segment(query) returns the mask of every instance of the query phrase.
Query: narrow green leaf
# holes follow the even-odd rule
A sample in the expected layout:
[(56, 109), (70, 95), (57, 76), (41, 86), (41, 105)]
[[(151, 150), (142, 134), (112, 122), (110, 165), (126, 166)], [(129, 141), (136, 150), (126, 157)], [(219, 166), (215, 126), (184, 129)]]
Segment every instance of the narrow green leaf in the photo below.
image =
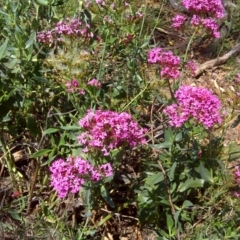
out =
[(48, 5), (48, 1), (46, 0), (36, 0), (37, 3), (41, 5), (46, 5), (47, 6)]
[(210, 171), (204, 167), (203, 163), (201, 162), (199, 167), (195, 169), (200, 175), (202, 179), (204, 179), (206, 181), (213, 183), (214, 181), (214, 180)]
[(102, 185), (101, 188), (101, 195), (104, 199), (109, 205), (110, 207), (115, 208), (115, 205), (112, 199), (108, 193), (105, 187)]
[(146, 178), (145, 180), (147, 185), (149, 185), (152, 189), (156, 189), (157, 187), (156, 185), (164, 180), (164, 174), (161, 172), (156, 172), (158, 173), (154, 173)]
[(171, 231), (171, 230), (173, 226), (173, 221), (172, 217), (168, 214), (167, 215), (167, 226), (170, 233)]
[(57, 132), (61, 129), (58, 128), (50, 128), (46, 130), (43, 132), (43, 135), (45, 135)]
[(78, 130), (81, 128), (78, 126), (61, 126), (60, 128), (63, 130), (71, 131), (72, 130)]
[(203, 179), (189, 179), (185, 182), (181, 182), (178, 188), (178, 189), (179, 192), (183, 192), (190, 188), (196, 188), (203, 187), (204, 181)]
[(174, 179), (174, 175), (177, 164), (178, 163), (174, 162), (170, 169), (170, 171), (168, 175), (170, 181), (172, 181)]
[(174, 214), (175, 228), (177, 228), (178, 221), (181, 211), (180, 209), (179, 211), (178, 211)]
[(32, 44), (33, 46), (33, 44), (36, 39), (36, 33), (37, 32), (33, 31), (30, 36), (27, 42), (26, 41), (25, 49), (29, 48)]
[(4, 53), (5, 54), (9, 39), (6, 39), (2, 45), (0, 47), (0, 60), (4, 57)]
[(22, 219), (19, 213), (15, 211), (11, 211), (13, 210), (9, 211), (11, 215), (12, 218), (19, 221), (22, 221)]
[(47, 154), (53, 150), (51, 149), (42, 149), (34, 153), (30, 156), (31, 158), (35, 158), (43, 156)]
[(158, 144), (149, 144), (150, 147), (154, 149), (157, 149), (170, 148), (172, 144), (170, 143), (172, 142), (166, 141), (165, 142)]

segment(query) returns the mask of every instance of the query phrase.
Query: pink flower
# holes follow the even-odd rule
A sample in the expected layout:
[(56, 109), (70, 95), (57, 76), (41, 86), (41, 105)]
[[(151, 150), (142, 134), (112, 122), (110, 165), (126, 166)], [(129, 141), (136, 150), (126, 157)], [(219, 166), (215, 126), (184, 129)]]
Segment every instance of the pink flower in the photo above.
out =
[(160, 48), (152, 48), (148, 53), (148, 62), (152, 64), (154, 64), (155, 63), (160, 65), (161, 69), (161, 77), (171, 78), (175, 79), (179, 77), (180, 76), (180, 72), (178, 69), (180, 66), (180, 57), (176, 56), (175, 57), (171, 51), (164, 51)]
[(207, 28), (206, 29), (210, 31), (212, 35), (216, 38), (220, 38), (220, 32), (218, 30), (219, 26), (218, 25), (213, 18), (205, 18), (207, 19), (202, 19), (201, 21), (203, 26)]
[(197, 68), (197, 64), (193, 61), (189, 61), (185, 64), (185, 68), (188, 72), (189, 70), (193, 76), (195, 75)]
[(88, 85), (93, 86), (97, 88), (100, 88), (101, 86), (101, 82), (97, 79), (93, 78), (95, 79), (93, 79), (87, 83)]
[(217, 18), (222, 18), (224, 15), (224, 8), (221, 0), (182, 0), (182, 4), (188, 11), (199, 14), (215, 16), (213, 17)]
[(197, 26), (201, 24), (201, 17), (197, 16), (198, 15), (193, 15), (192, 20), (191, 18), (190, 24), (194, 25), (192, 26)]
[(77, 193), (81, 187), (87, 179), (94, 181), (98, 181), (102, 179), (102, 177), (108, 177), (113, 175), (112, 167), (110, 163), (107, 163), (95, 168), (94, 166), (89, 163), (89, 161), (85, 160), (80, 157), (69, 157), (66, 162), (62, 159), (58, 159), (57, 161), (53, 162), (50, 167), (51, 177), (51, 185), (58, 193), (58, 197), (62, 198), (66, 197), (70, 193)]
[(240, 197), (240, 193), (239, 193), (235, 191), (233, 195), (238, 198)]
[(173, 20), (172, 27), (173, 27), (177, 29), (178, 30), (181, 28), (184, 23), (186, 19), (187, 18), (181, 15), (175, 15), (177, 16), (173, 17), (172, 22)]
[(220, 115), (221, 101), (207, 89), (198, 87), (188, 86), (182, 86), (175, 92), (174, 96), (178, 102), (168, 106), (164, 109), (164, 113), (168, 115), (170, 120), (170, 125), (176, 127), (181, 127), (187, 120), (193, 119), (197, 122), (201, 123), (205, 128), (211, 128), (215, 124), (221, 123), (222, 120)]
[(71, 38), (82, 37), (89, 39), (93, 38), (93, 32), (92, 34), (89, 30), (90, 27), (89, 24), (84, 24), (86, 23), (82, 22), (76, 18), (70, 19), (71, 18), (66, 18), (65, 20), (57, 22), (55, 26), (52, 30), (39, 32), (37, 34), (38, 41), (42, 43), (52, 43), (55, 41), (62, 41), (61, 35), (62, 36), (66, 36)]
[(128, 145), (131, 147), (134, 147), (139, 144), (145, 144), (146, 142), (144, 135), (147, 130), (138, 127), (137, 123), (133, 121), (132, 117), (127, 112), (120, 113), (109, 111), (98, 110), (94, 113), (92, 110), (88, 110), (87, 114), (84, 118), (79, 121), (79, 125), (82, 127), (84, 132), (80, 134), (77, 138), (79, 143), (84, 145), (85, 147), (84, 151), (87, 152), (90, 150), (96, 150), (102, 152), (104, 156), (108, 156), (110, 151), (116, 148)]

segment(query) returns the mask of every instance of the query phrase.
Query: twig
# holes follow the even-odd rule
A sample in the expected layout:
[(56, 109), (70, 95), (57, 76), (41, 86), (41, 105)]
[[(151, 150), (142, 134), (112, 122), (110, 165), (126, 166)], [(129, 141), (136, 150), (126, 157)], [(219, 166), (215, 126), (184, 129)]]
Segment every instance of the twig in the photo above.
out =
[(227, 53), (222, 56), (223, 57), (218, 57), (214, 59), (207, 61), (201, 65), (200, 66), (196, 71), (195, 76), (196, 77), (197, 77), (205, 71), (205, 70), (213, 67), (224, 63), (230, 58), (236, 54), (240, 52), (240, 43), (239, 43)]
[(101, 210), (110, 214), (113, 215), (120, 217), (122, 217), (137, 220), (135, 221), (139, 221), (139, 219), (131, 216), (125, 215), (119, 213), (115, 213), (111, 211), (101, 208), (100, 210)]

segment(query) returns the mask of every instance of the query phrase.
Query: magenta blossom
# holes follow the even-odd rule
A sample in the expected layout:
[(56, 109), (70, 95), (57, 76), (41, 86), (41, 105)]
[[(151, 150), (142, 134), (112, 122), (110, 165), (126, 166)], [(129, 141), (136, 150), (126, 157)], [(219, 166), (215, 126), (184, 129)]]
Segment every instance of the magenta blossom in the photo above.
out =
[(109, 152), (114, 149), (125, 145), (129, 145), (130, 147), (134, 147), (139, 144), (145, 144), (146, 142), (144, 135), (146, 131), (145, 129), (139, 127), (129, 114), (125, 112), (120, 113), (111, 111), (98, 110), (94, 113), (92, 110), (88, 110), (87, 114), (84, 118), (79, 121), (79, 125), (83, 128), (84, 132), (80, 134), (77, 138), (79, 143), (84, 145), (85, 147), (84, 151), (87, 152), (90, 150), (98, 150), (102, 152), (105, 156), (109, 155)]
[(90, 161), (85, 160), (80, 157), (69, 157), (66, 162), (62, 159), (58, 159), (57, 161), (53, 162), (50, 167), (51, 177), (51, 185), (58, 193), (58, 197), (62, 198), (66, 197), (69, 193), (76, 193), (80, 190), (82, 185), (84, 184), (87, 179), (94, 181), (99, 181), (104, 177), (108, 177), (113, 175), (113, 170), (111, 164), (109, 163), (98, 166), (100, 167), (95, 167), (88, 162)]
[(192, 74), (194, 76), (196, 72), (197, 68), (197, 64), (193, 61), (189, 61), (184, 65), (186, 66), (184, 66), (186, 70)]
[(164, 113), (169, 116), (170, 121), (170, 125), (176, 127), (180, 127), (186, 122), (191, 119), (194, 119), (197, 123), (201, 123), (205, 128), (210, 128), (217, 124), (221, 123), (222, 119), (220, 115), (221, 102), (216, 96), (212, 94), (212, 92), (207, 89), (199, 87), (189, 86), (182, 86), (175, 92), (174, 96), (178, 102), (168, 106), (164, 109)]
[(148, 62), (151, 64), (159, 64), (161, 68), (161, 77), (163, 77), (175, 79), (179, 77), (180, 75), (179, 66), (180, 68), (180, 57), (176, 56), (175, 57), (171, 51), (164, 51), (160, 48), (152, 48), (148, 53)]
[(186, 19), (187, 18), (181, 15), (177, 15), (173, 17), (172, 22), (173, 20), (172, 27), (173, 27), (178, 30), (182, 27)]
[(87, 83), (88, 85), (93, 86), (97, 88), (100, 88), (101, 86), (101, 82), (97, 79), (93, 78), (95, 79), (93, 79)]
[(50, 43), (50, 44), (54, 42), (55, 41), (62, 41), (62, 36), (66, 36), (71, 38), (82, 37), (85, 39), (87, 38), (88, 39), (93, 38), (94, 34), (90, 32), (90, 28), (89, 24), (86, 24), (76, 18), (71, 19), (69, 18), (64, 19), (66, 20), (60, 21), (58, 22), (52, 30), (38, 32), (37, 35), (38, 41), (45, 44)]
[(210, 15), (215, 17), (216, 18), (222, 18), (224, 15), (224, 8), (221, 0), (182, 0), (182, 5), (190, 12), (195, 13), (199, 15)]
[(78, 93), (82, 95), (85, 95), (85, 91), (84, 89), (80, 89), (79, 87), (79, 83), (78, 82), (76, 79), (73, 79), (69, 81), (64, 85), (67, 87), (67, 92), (76, 93)]

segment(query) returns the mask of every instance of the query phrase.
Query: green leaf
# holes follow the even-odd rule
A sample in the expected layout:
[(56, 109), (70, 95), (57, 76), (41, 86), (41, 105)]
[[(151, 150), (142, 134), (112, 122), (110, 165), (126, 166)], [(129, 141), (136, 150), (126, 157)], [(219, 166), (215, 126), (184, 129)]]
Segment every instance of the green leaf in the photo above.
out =
[(167, 215), (167, 226), (170, 233), (171, 231), (171, 230), (173, 226), (173, 221), (172, 217), (168, 214)]
[(34, 32), (36, 31), (32, 32), (27, 42), (26, 41), (25, 49), (29, 48), (32, 44), (33, 46), (33, 44), (36, 39), (36, 32)]
[(46, 5), (47, 6), (48, 5), (48, 1), (46, 0), (36, 0), (37, 3), (41, 5)]
[(170, 181), (172, 181), (174, 179), (174, 175), (177, 164), (178, 163), (174, 162), (170, 169), (170, 171), (168, 175)]
[(201, 178), (205, 180), (206, 181), (213, 183), (214, 181), (214, 180), (210, 171), (204, 167), (202, 162), (201, 162), (199, 167), (194, 169), (200, 174)]
[(110, 207), (115, 208), (115, 205), (112, 199), (108, 193), (105, 187), (102, 185), (101, 188), (101, 195), (104, 199), (109, 205)]
[(22, 219), (19, 213), (15, 211), (10, 210), (9, 212), (10, 212), (12, 218), (19, 221), (22, 221)]
[(172, 142), (174, 136), (173, 133), (172, 129), (170, 127), (166, 129), (165, 128), (164, 135), (165, 142)]
[(61, 126), (60, 128), (63, 130), (69, 131), (76, 130), (82, 129), (78, 126)]
[(185, 200), (182, 205), (182, 209), (184, 209), (188, 207), (193, 206), (193, 203), (188, 200)]
[(43, 132), (43, 135), (45, 135), (57, 132), (61, 129), (58, 128), (50, 128), (46, 130)]
[(6, 39), (2, 45), (0, 47), (0, 60), (4, 57), (4, 53), (5, 54), (9, 39)]
[(42, 157), (40, 156), (48, 155), (48, 153), (52, 151), (52, 149), (42, 149), (32, 154), (30, 157), (33, 158)]
[(178, 221), (181, 211), (181, 210), (177, 211), (174, 215), (175, 227), (176, 229)]
[(39, 24), (36, 18), (34, 18), (32, 22), (32, 27), (36, 32), (38, 30)]
[(168, 141), (165, 141), (165, 142), (158, 144), (149, 144), (150, 147), (154, 149), (159, 149), (170, 148), (172, 145), (172, 143)]
[(145, 181), (145, 183), (151, 187), (152, 189), (156, 189), (157, 187), (156, 185), (164, 180), (164, 174), (161, 172), (156, 172), (158, 173), (154, 173), (146, 178)]
[(183, 192), (190, 188), (194, 188), (203, 187), (204, 181), (203, 179), (188, 179), (187, 181), (183, 182), (180, 183), (178, 189), (179, 192)]
[(144, 48), (149, 45), (149, 44), (151, 37), (150, 36), (148, 37), (144, 40), (144, 42), (141, 46), (140, 48)]

